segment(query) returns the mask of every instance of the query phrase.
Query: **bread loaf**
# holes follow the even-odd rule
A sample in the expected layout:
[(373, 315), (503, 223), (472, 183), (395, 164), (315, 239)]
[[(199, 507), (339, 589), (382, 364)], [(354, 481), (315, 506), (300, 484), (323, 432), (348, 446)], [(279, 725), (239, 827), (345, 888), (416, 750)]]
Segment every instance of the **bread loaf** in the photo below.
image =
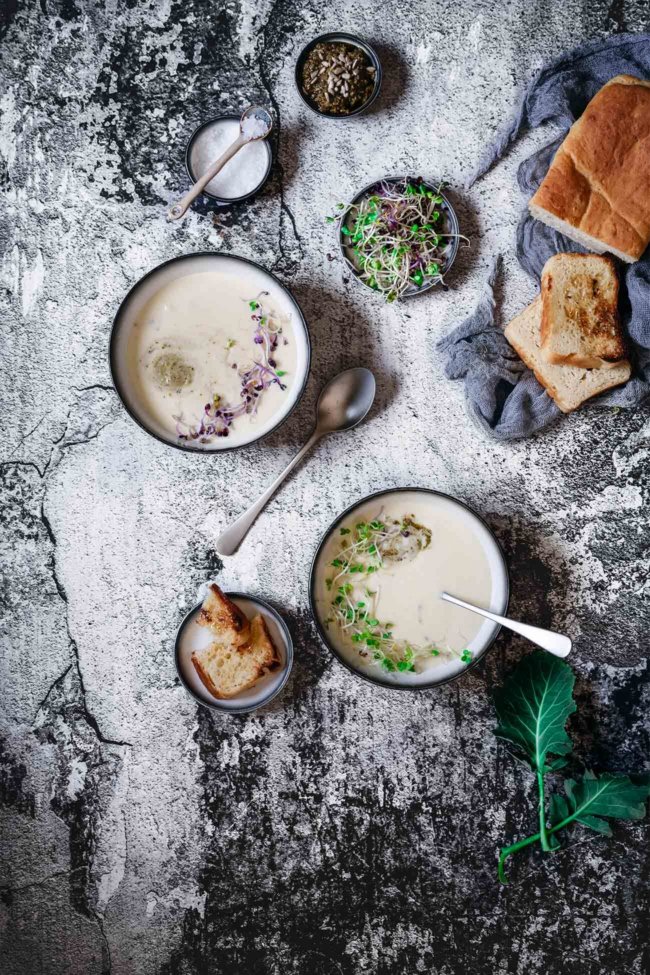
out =
[(532, 215), (587, 248), (598, 253), (610, 252), (624, 261), (632, 263), (642, 255), (650, 239), (650, 82), (626, 75), (620, 75), (613, 78), (592, 98), (581, 117), (575, 122), (558, 150), (546, 176), (528, 205)]

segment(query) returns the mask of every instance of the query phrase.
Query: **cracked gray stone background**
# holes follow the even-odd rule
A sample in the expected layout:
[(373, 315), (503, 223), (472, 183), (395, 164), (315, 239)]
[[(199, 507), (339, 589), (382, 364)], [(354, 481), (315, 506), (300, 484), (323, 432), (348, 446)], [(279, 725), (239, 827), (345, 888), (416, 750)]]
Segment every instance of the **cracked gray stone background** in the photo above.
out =
[[(517, 637), (501, 636), (482, 667), (438, 691), (403, 696), (355, 681), (316, 639), (307, 604), (307, 570), (322, 532), (337, 512), (372, 489), (414, 483), (446, 490), (482, 511), (504, 544), (512, 574), (512, 613), (572, 633), (580, 710), (570, 725), (579, 756), (599, 770), (648, 772), (648, 411), (583, 410), (532, 441), (507, 445), (491, 443), (468, 422), (460, 385), (447, 383), (434, 343), (473, 306), (494, 252), (504, 253), (503, 319), (530, 302), (534, 288), (514, 260), (514, 230), (522, 204), (514, 179), (518, 162), (557, 134), (551, 126), (529, 134), (469, 194), (459, 190), (483, 147), (515, 102), (519, 88), (545, 60), (590, 38), (648, 29), (648, 5), (634, 0), (386, 3), (174, 0), (2, 0), (0, 106), (2, 397), (2, 773), (1, 972), (5, 975), (199, 975), (334, 975), (471, 972), (582, 975), (647, 972), (648, 858), (646, 824), (616, 824), (612, 839), (576, 832), (575, 844), (552, 856), (521, 854), (507, 889), (496, 884), (496, 848), (532, 830), (533, 782), (496, 741), (490, 692), (528, 648)], [(263, 444), (219, 457), (186, 456), (147, 437), (123, 411), (110, 384), (106, 345), (117, 304), (139, 276), (165, 259), (201, 249), (239, 253), (273, 269), (298, 297), (312, 331), (313, 367), (306, 395), (289, 421)], [(462, 251), (447, 293), (385, 307), (347, 277), (324, 216), (370, 179), (401, 170), (449, 180), (471, 248)], [(176, 679), (172, 653), (175, 630), (204, 580), (270, 598), (286, 616), (297, 646), (294, 673), (279, 700), (253, 716), (228, 719), (198, 708)], [(216, 213), (201, 203), (181, 225), (166, 225), (165, 205), (188, 187), (182, 158), (188, 135), (200, 121), (254, 100), (270, 103), (278, 119), (274, 176), (255, 202)], [(308, 113), (293, 87), (293, 62), (306, 39), (336, 27), (359, 32), (377, 45), (385, 71), (384, 91), (372, 112), (346, 124), (329, 124)], [(357, 362), (371, 366), (379, 380), (378, 405), (364, 427), (324, 442), (274, 499), (236, 557), (221, 563), (213, 548), (219, 531), (289, 459), (309, 429), (318, 390), (325, 379)]]

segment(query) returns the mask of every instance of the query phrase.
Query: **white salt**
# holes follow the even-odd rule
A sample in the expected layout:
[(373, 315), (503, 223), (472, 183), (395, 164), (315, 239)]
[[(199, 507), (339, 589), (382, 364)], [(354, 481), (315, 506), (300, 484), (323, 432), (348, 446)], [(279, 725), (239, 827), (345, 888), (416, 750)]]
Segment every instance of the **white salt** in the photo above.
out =
[[(207, 185), (206, 190), (216, 196), (226, 199), (236, 199), (253, 192), (258, 188), (265, 178), (270, 158), (270, 149), (265, 140), (247, 143), (239, 151)], [(235, 140), (239, 134), (240, 124), (236, 119), (220, 119), (206, 126), (199, 132), (192, 145), (189, 156), (189, 167), (195, 180), (199, 179), (209, 167)], [(261, 125), (266, 129), (262, 120), (253, 118), (245, 120)]]
[(252, 115), (246, 117), (241, 124), (241, 129), (242, 133), (246, 139), (256, 139), (266, 135), (268, 128), (267, 124), (262, 118)]

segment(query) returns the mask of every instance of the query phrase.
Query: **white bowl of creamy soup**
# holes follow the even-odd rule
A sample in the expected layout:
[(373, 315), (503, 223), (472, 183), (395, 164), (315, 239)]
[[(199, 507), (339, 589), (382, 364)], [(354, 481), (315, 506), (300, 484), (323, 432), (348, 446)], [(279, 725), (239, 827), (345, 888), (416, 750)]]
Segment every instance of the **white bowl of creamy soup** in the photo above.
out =
[(149, 433), (167, 444), (192, 451), (209, 453), (248, 445), (270, 433), (288, 416), (303, 392), (309, 370), (310, 344), (306, 324), (296, 301), (274, 276), (247, 259), (225, 254), (201, 253), (173, 259), (153, 270), (133, 287), (118, 310), (111, 337), (110, 360), (114, 385), (129, 414)]
[(442, 591), (503, 616), (507, 608), (509, 595), (508, 571), (500, 546), (487, 524), (471, 509), (448, 495), (424, 488), (403, 488), (377, 493), (357, 503), (339, 517), (322, 540), (313, 562), (310, 583), (310, 604), (322, 639), (342, 664), (361, 677), (387, 687), (414, 690), (432, 687), (456, 678), (483, 657), (499, 632), (499, 625), (440, 599)]

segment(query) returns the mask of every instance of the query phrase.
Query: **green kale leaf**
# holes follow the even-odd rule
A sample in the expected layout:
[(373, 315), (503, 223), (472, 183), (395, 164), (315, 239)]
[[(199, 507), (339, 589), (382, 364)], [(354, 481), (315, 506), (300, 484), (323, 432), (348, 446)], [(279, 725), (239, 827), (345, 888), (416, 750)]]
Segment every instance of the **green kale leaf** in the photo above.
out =
[(580, 780), (566, 779), (564, 783), (566, 796), (556, 795), (551, 796), (550, 813), (550, 820), (552, 831), (561, 829), (573, 822), (577, 822), (605, 835), (611, 835), (611, 827), (602, 817), (630, 820), (642, 819), (645, 814), (645, 801), (650, 794), (650, 784), (634, 784), (628, 776), (605, 773), (597, 777), (593, 772), (587, 771)]
[(577, 709), (572, 695), (575, 678), (571, 667), (562, 660), (542, 651), (538, 651), (524, 658), (520, 665), (506, 680), (500, 691), (495, 696), (495, 704), (499, 723), (494, 734), (514, 744), (518, 757), (524, 758), (534, 771), (541, 773), (557, 769), (565, 763), (563, 757), (547, 763), (547, 755), (564, 756), (572, 750), (572, 743), (565, 729), (567, 719)]

